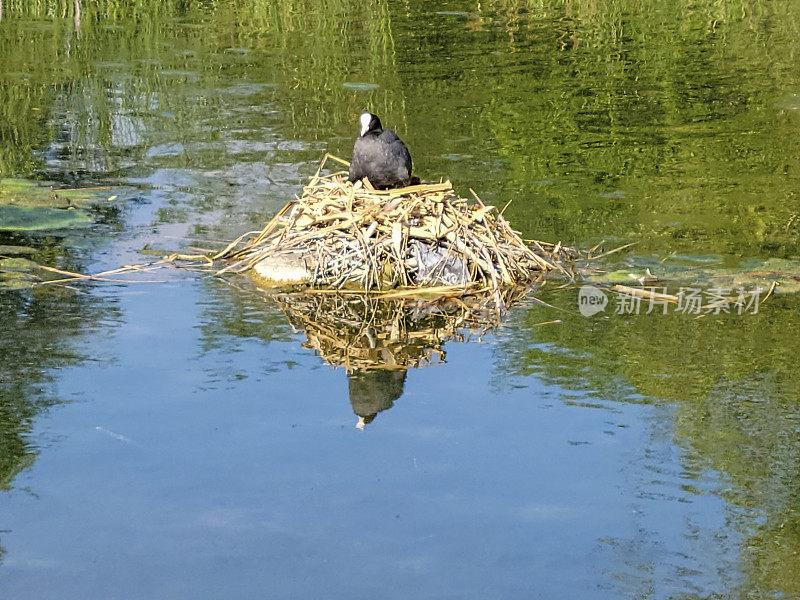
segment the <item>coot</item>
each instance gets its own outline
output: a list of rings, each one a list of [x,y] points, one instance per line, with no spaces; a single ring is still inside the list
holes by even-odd
[[[366,111],[360,117],[361,130],[360,135],[355,142],[349,172],[349,182],[356,182],[366,177],[375,189],[384,189],[402,187],[411,183],[412,160],[409,152],[405,145],[392,130],[383,130],[379,117]]]

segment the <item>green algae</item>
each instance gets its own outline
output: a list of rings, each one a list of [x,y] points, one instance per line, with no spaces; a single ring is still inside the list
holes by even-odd
[[[85,211],[73,208],[63,209],[43,207],[5,206],[0,205],[0,230],[13,231],[35,231],[69,229],[90,227],[94,221]]]
[[[687,260],[687,257],[681,257],[676,264],[669,261],[654,261],[644,258],[630,257],[627,268],[618,268],[614,270],[584,273],[584,279],[591,283],[602,285],[624,284],[633,286],[660,287],[690,286],[703,288],[728,289],[754,289],[759,287],[765,290],[774,287],[776,293],[800,293],[800,261],[780,258],[761,259],[749,259],[733,265],[726,265],[721,261],[713,262],[705,256],[702,260]],[[696,264],[687,267],[692,261]]]
[[[6,245],[0,244],[0,256],[9,256],[32,255],[36,253],[36,249],[28,246]]]
[[[39,269],[39,265],[33,261],[22,258],[7,258],[5,259],[0,259],[0,289],[24,289],[29,288],[34,285],[37,280],[32,274],[32,272]]]
[[[92,207],[107,205],[116,198],[107,187],[79,189],[54,189],[50,184],[24,179],[7,179],[0,179],[0,230],[11,231],[34,231],[82,228],[90,226],[93,220],[89,213]]]

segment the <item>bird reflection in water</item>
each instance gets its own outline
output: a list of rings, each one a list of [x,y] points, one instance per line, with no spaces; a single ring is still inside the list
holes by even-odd
[[[390,409],[403,392],[407,374],[407,370],[356,370],[348,374],[350,400],[353,411],[358,418],[356,427],[361,430],[375,419],[379,412]]]
[[[347,372],[351,406],[358,419],[356,427],[363,430],[382,411],[389,409],[403,393],[408,370],[445,363],[444,343],[452,341],[463,342],[480,338],[499,323],[502,312],[498,307],[506,308],[522,298],[530,288],[510,288],[497,294],[463,293],[435,299],[407,298],[384,299],[370,295],[344,294],[268,293],[268,298],[275,302],[295,329],[303,331],[306,337],[303,347],[315,350],[325,362],[335,367],[343,367]]]

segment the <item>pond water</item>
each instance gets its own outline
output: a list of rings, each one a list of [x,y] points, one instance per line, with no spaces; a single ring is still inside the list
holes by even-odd
[[[427,368],[350,375],[313,350],[311,337],[250,288],[175,269],[146,274],[161,282],[0,291],[0,592],[10,598],[799,598],[800,594],[799,298],[781,293],[746,314],[600,314],[586,318],[577,311],[577,289],[552,283],[517,305],[494,333],[444,342],[440,359]],[[463,195],[471,188],[505,213],[524,236],[581,247],[635,245],[616,255],[614,268],[666,269],[669,262],[750,270],[761,261],[792,266],[800,257],[800,77],[795,52],[800,26],[799,3],[703,2],[566,1],[401,2],[222,0],[218,2],[107,0],[96,3],[5,0],[0,9],[0,176],[55,182],[58,187],[105,187],[116,199],[91,210],[92,228],[0,234],[0,245],[27,245],[34,261],[63,269],[96,272],[150,260],[140,249],[213,248],[261,225],[298,191],[326,151],[348,158],[360,113],[369,108],[406,140],[422,179],[449,178]]]

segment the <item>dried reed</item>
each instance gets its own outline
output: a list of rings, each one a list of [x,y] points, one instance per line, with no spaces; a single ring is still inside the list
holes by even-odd
[[[420,291],[449,286],[499,288],[528,283],[546,273],[556,271],[571,277],[572,271],[565,267],[578,256],[575,250],[541,242],[526,243],[493,206],[486,206],[471,189],[475,201],[469,201],[456,195],[449,181],[381,191],[371,189],[368,183],[351,185],[343,171],[322,176],[322,170],[329,159],[346,165],[343,160],[326,154],[316,173],[297,199],[289,203],[259,232],[247,232],[213,258],[229,262],[218,273],[248,271],[263,261],[283,256],[302,257],[312,287],[326,289],[357,288],[363,290],[384,290],[400,286]]]

